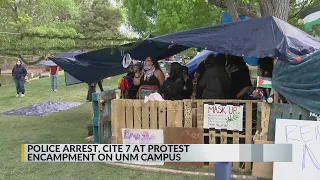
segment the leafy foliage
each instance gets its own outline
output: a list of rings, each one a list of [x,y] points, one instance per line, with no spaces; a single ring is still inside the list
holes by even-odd
[[[152,0],[123,0],[123,5],[127,12],[128,20],[135,31],[141,34],[151,34],[160,35],[168,33],[201,27],[209,25],[218,24],[220,20],[220,15],[222,11],[226,11],[227,7],[224,0],[178,0],[174,1]],[[304,0],[298,1],[294,0],[290,0],[290,3],[288,15],[288,22],[302,29],[303,31],[303,25],[298,23],[299,17],[299,12],[315,5],[319,1],[313,0]],[[233,0],[236,9],[239,15],[245,15],[252,18],[261,16],[260,11],[261,6],[260,2],[261,0]],[[315,26],[312,32],[307,32],[316,35],[320,35],[320,27]]]
[[[30,54],[47,53],[54,51],[67,50],[91,49],[100,48],[111,43],[109,41],[129,40],[119,36],[118,30],[123,18],[120,10],[112,6],[108,1],[98,0],[86,0],[82,1],[74,0],[19,0],[0,0],[0,33],[0,40],[1,54],[19,54],[19,51]]]
[[[205,0],[177,0],[173,1],[153,0],[123,0],[123,6],[127,9],[128,19],[134,30],[144,35],[149,34],[159,35],[195,28],[206,26],[218,23],[221,12],[222,11],[214,6],[209,6]]]

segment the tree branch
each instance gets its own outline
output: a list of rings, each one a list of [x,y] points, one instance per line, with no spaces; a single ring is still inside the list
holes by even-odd
[[[299,8],[299,9],[295,14],[290,17],[290,19],[295,17],[301,13],[304,9],[307,4],[308,4],[309,0],[305,0],[303,3],[301,8]]]
[[[227,8],[224,2],[224,0],[208,0],[208,2],[216,6],[217,7],[223,8]]]
[[[235,22],[239,21],[239,15],[237,10],[235,6],[233,1],[231,0],[224,0],[226,6],[229,13],[231,17],[233,22]]]
[[[235,7],[237,12],[238,12],[239,15],[244,15],[251,18],[255,18],[260,17],[260,15],[256,10],[250,9],[250,5],[248,6],[247,6],[242,3],[237,2],[236,4],[235,2]],[[224,0],[208,0],[208,2],[217,7],[222,8],[227,8],[227,7]]]

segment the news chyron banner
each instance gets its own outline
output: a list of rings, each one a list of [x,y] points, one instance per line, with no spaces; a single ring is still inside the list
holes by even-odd
[[[292,144],[232,144],[21,144],[21,162],[158,162],[239,162],[292,162]]]

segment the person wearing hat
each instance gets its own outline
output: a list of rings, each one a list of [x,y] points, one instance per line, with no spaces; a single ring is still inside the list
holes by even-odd
[[[164,82],[165,80],[165,76],[163,72],[160,68],[160,66],[158,62],[155,58],[147,57],[144,62],[144,65],[141,71],[137,71],[135,74],[134,79],[133,81],[135,86],[140,86],[139,91],[139,98],[141,98],[141,90],[155,91],[155,93]]]

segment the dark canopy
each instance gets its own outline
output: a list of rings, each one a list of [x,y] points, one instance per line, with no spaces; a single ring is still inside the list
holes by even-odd
[[[313,37],[286,22],[274,17],[269,16],[267,17],[257,18],[248,20],[224,24],[190,30],[156,37],[152,38],[152,41],[155,41],[175,44],[198,48],[202,48],[226,54],[230,54],[238,56],[253,57],[261,58],[266,57],[279,58],[277,59],[287,61],[302,55],[308,54],[320,48],[320,40]]]
[[[117,48],[111,49],[113,48],[107,48],[99,50],[89,52],[81,54],[74,57],[81,61],[107,61],[105,60],[112,61],[122,64],[123,55],[129,53],[132,58],[138,60],[145,60],[146,57],[150,56],[158,60],[160,60],[181,52],[189,48],[189,47],[177,45],[171,45],[171,43],[154,42],[149,39],[154,36],[149,36],[148,38],[140,42],[137,42],[125,44]]]
[[[147,57],[150,56],[159,60],[173,55],[188,49],[188,47],[176,45],[172,45],[167,43],[156,42],[150,41],[148,36],[148,38],[142,42],[138,42],[121,45],[119,48],[107,48],[99,50],[84,53],[80,53],[72,58],[64,58],[66,57],[71,57],[66,54],[61,54],[57,57],[51,58],[52,60],[66,71],[76,78],[84,82],[91,83],[96,82],[104,78],[120,74],[125,73],[126,69],[122,66],[123,54],[129,53],[132,59],[143,60]]]
[[[126,71],[122,66],[122,62],[115,63],[115,61],[109,60],[108,60],[100,62],[89,61],[91,62],[80,61],[74,58],[60,58],[52,57],[54,58],[49,58],[53,61],[59,66],[63,68],[64,70],[77,79],[83,82],[90,83],[94,83],[105,78],[123,73]]]

